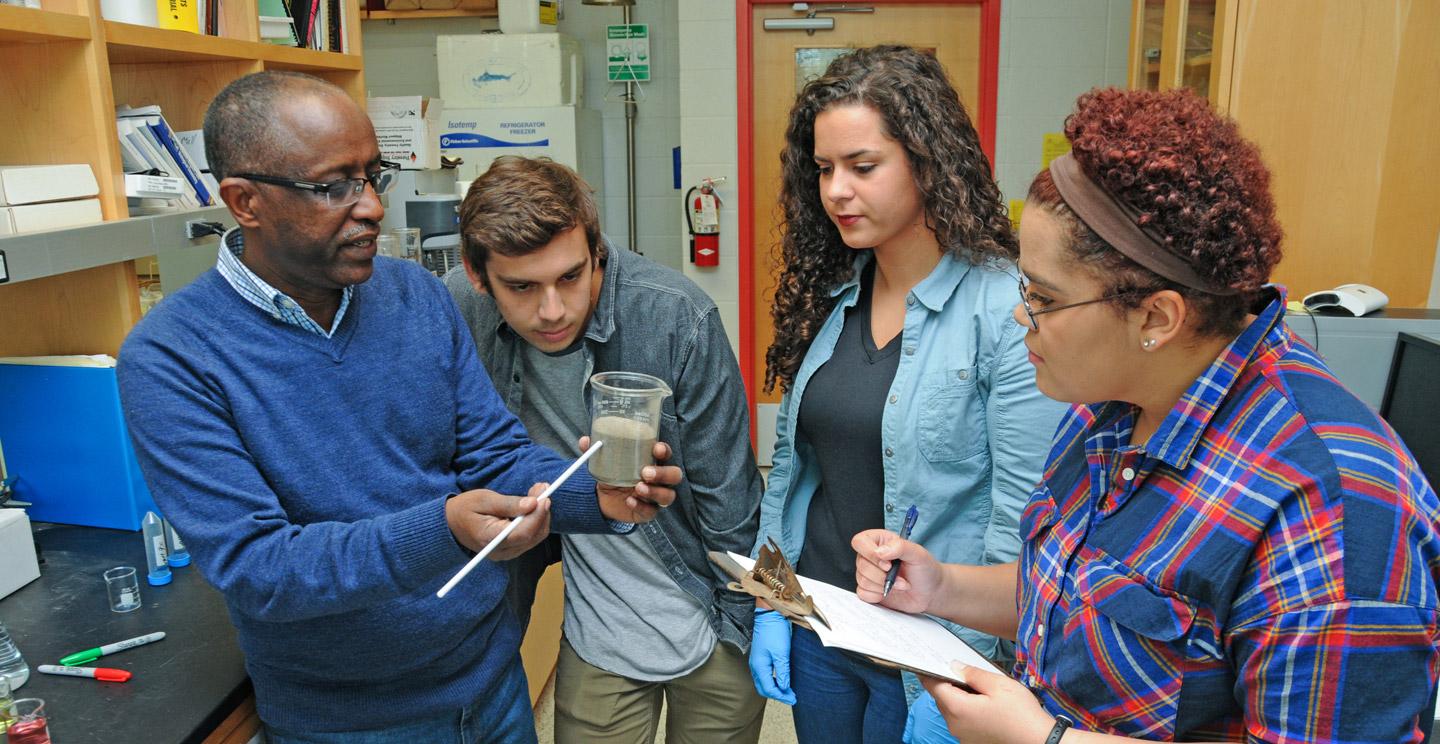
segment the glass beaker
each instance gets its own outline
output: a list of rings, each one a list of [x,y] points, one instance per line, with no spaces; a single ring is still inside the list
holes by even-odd
[[[52,744],[48,731],[44,701],[37,698],[23,698],[15,700],[9,704],[10,723],[7,732],[9,744]]]
[[[14,700],[9,681],[7,677],[0,675],[0,733],[5,732],[12,719],[11,715],[10,707]]]
[[[400,242],[398,236],[388,233],[375,236],[376,254],[394,258],[401,258],[405,257],[401,253]]]
[[[397,243],[397,250],[396,257],[423,263],[421,251],[421,235],[420,228],[395,228],[388,231],[388,234],[394,236]]]
[[[128,566],[118,566],[107,570],[102,574],[106,584],[110,608],[113,612],[124,613],[138,609],[142,606],[136,568]]]
[[[646,374],[630,372],[603,372],[591,376],[591,423],[590,434],[592,441],[602,441],[605,445],[589,460],[589,471],[598,483],[617,486],[633,486],[641,481],[641,468],[654,464],[653,448],[658,439],[662,399],[674,393],[664,381]]]
[[[15,642],[3,623],[0,623],[0,678],[7,679],[10,691],[16,690],[25,684],[30,675],[30,669]]]

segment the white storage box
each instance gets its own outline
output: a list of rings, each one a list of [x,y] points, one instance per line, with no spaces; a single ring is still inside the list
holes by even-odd
[[[470,181],[484,173],[494,159],[500,156],[547,157],[578,170],[597,192],[602,185],[603,176],[591,172],[587,158],[599,159],[602,137],[599,112],[567,106],[519,109],[446,109],[439,142],[442,155],[451,158],[463,158],[464,162],[458,170],[457,180]]]
[[[578,41],[568,36],[556,33],[524,34],[442,35],[436,37],[440,95],[451,108],[460,109],[506,107],[581,106],[583,85],[582,55]]]
[[[6,207],[0,207],[0,211],[6,212],[8,217],[0,217],[0,223],[8,219],[11,230],[15,233],[22,233],[76,226],[101,222],[103,217],[99,199],[82,199],[80,200],[53,202]]]
[[[98,185],[89,164],[61,164],[57,165],[0,166],[0,205],[20,205],[98,196]]]
[[[19,509],[0,508],[0,565],[6,570],[0,571],[0,598],[4,598],[40,575],[29,520],[25,512]]]
[[[294,20],[287,16],[271,16],[259,15],[259,22],[260,37],[262,40],[283,42],[291,45],[295,44],[294,27]]]
[[[383,159],[399,163],[404,170],[430,170],[440,168],[440,154],[436,148],[444,105],[442,100],[416,96],[378,97],[367,99],[367,110],[372,121]]]

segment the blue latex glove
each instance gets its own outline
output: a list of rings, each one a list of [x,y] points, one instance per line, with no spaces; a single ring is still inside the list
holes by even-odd
[[[957,744],[957,740],[951,735],[934,699],[928,692],[922,692],[909,709],[902,740],[906,744]]]
[[[754,626],[749,657],[749,665],[753,681],[760,695],[793,706],[797,700],[790,686],[790,663],[791,629],[789,621],[778,611],[762,609],[757,607],[755,611]]]

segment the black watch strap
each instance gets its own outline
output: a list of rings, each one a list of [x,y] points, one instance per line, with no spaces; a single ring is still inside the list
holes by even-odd
[[[1044,744],[1059,744],[1065,731],[1073,725],[1073,721],[1064,715],[1057,715],[1056,722],[1045,741]]]

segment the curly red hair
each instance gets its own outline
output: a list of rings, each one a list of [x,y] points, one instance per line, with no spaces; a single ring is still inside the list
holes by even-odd
[[[1065,206],[1047,170],[1036,176],[1028,200],[1056,216],[1069,231],[1071,256],[1092,269],[1112,293],[1127,293],[1116,302],[1133,307],[1154,290],[1173,289],[1183,295],[1197,314],[1197,331],[1203,334],[1237,334],[1257,294],[1281,256],[1282,233],[1269,187],[1270,175],[1255,145],[1243,138],[1234,122],[1216,113],[1204,99],[1185,88],[1162,92],[1107,88],[1090,90],[1078,99],[1076,110],[1066,119],[1065,132],[1071,143],[1072,155],[1088,177],[1139,214],[1139,223],[1161,239],[1165,248],[1187,259],[1201,277],[1238,292],[1224,297],[1181,286],[1141,267],[1104,242]]]

